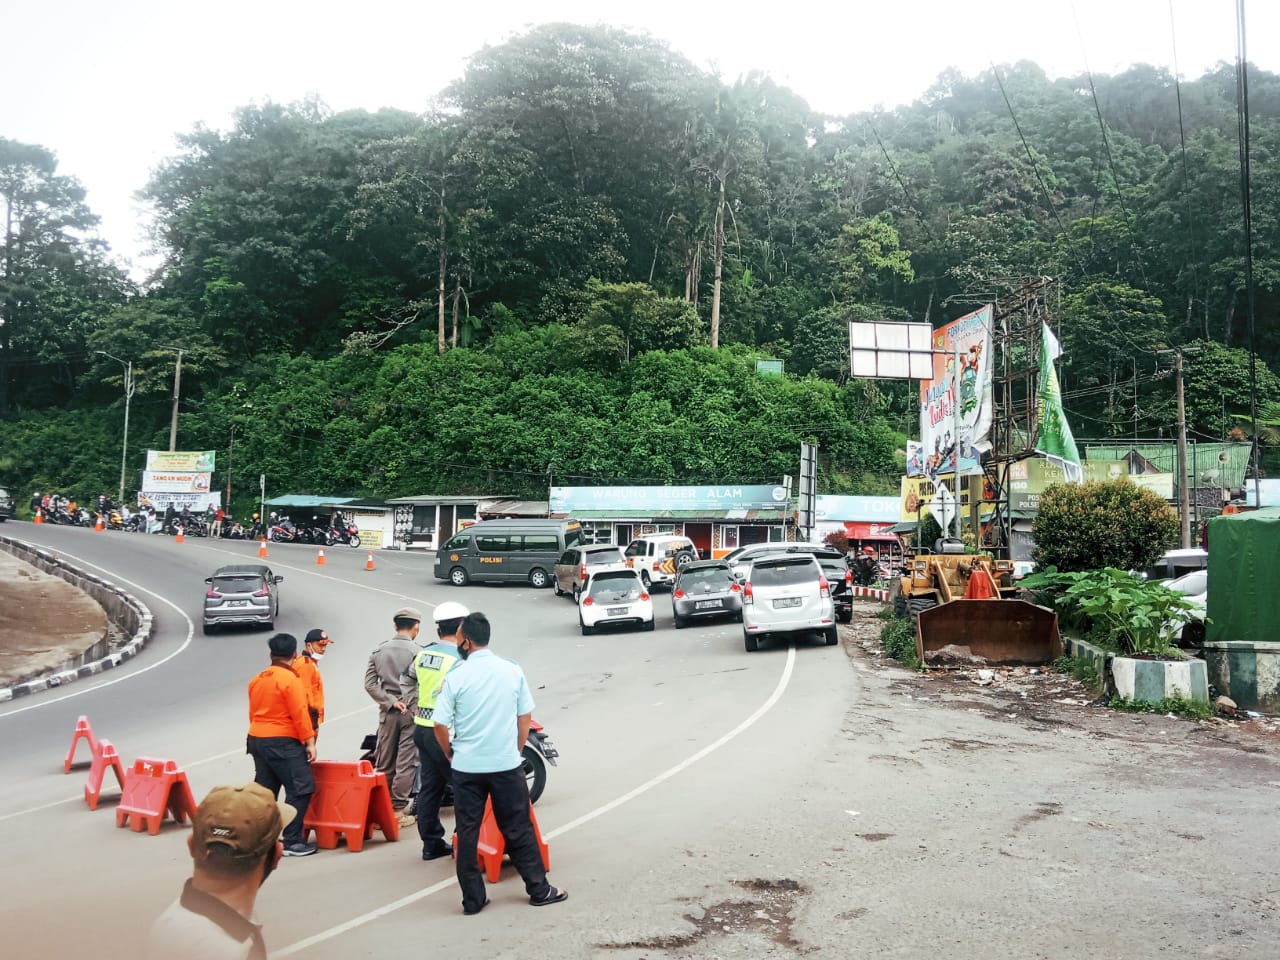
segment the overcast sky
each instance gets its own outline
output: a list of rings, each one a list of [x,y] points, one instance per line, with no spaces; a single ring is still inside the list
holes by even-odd
[[[144,0],[29,0],[8,5],[3,55],[8,90],[0,104],[0,136],[53,149],[60,161],[59,172],[78,177],[115,253],[141,274],[144,212],[132,198],[157,163],[175,151],[174,136],[200,123],[225,130],[236,107],[253,102],[289,102],[314,93],[334,110],[391,107],[420,112],[442,88],[462,74],[469,55],[540,22],[607,23],[649,32],[729,81],[751,68],[767,72],[823,112],[844,113],[914,100],[949,65],[974,75],[994,62],[1036,61],[1052,76],[1080,74],[1088,63],[1095,73],[1113,73],[1139,61],[1173,67],[1176,29],[1178,68],[1189,79],[1221,60],[1235,60],[1235,0],[797,0],[735,4],[658,0],[480,0],[452,5],[436,0],[308,0],[221,0],[217,4]],[[1249,60],[1269,70],[1280,70],[1280,2],[1248,0]]]

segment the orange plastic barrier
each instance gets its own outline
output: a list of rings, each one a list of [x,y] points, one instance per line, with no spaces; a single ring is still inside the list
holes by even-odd
[[[97,741],[93,748],[93,756],[84,790],[85,800],[91,810],[96,810],[107,768],[112,769],[122,790],[125,782],[125,774],[119,757],[114,747],[109,740],[102,739]]]
[[[145,825],[149,835],[157,835],[167,812],[177,823],[185,823],[195,815],[196,805],[184,770],[179,769],[175,761],[147,758],[136,759],[132,768],[126,772],[121,800],[116,812],[116,826],[123,827],[127,820],[132,832],[141,832]]]
[[[71,745],[64,762],[64,774],[69,774],[73,765],[76,748],[81,739],[85,740],[88,744],[92,755],[98,752],[98,741],[92,729],[87,716],[81,715],[77,721]]]
[[[259,540],[258,557],[263,559],[268,558],[268,549],[266,540]]]
[[[392,805],[385,774],[375,771],[369,761],[316,761],[311,766],[317,789],[307,809],[303,825],[304,840],[313,830],[320,849],[334,849],[340,838],[345,839],[348,850],[359,852],[378,826],[388,841],[398,841],[399,823]]]
[[[505,855],[506,843],[505,838],[498,827],[490,799],[486,803],[477,846],[477,855],[479,864],[489,882],[494,883],[499,881],[502,861]],[[541,833],[539,825],[531,802],[530,813],[534,834],[537,839],[542,861],[545,869],[550,870],[549,847]],[[457,857],[458,838],[456,832],[453,837],[454,858]]]
[[[323,548],[320,548],[317,557],[316,561],[316,565],[321,566],[326,565],[326,560]]]

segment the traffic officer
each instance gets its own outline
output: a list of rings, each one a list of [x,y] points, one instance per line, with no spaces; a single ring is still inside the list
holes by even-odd
[[[418,757],[413,738],[415,726],[412,715],[405,704],[400,701],[400,677],[423,646],[417,640],[423,615],[417,609],[405,607],[393,614],[395,635],[377,646],[371,653],[366,670],[364,686],[367,693],[379,705],[379,718],[374,763],[375,768],[386,775],[390,788],[392,803],[401,825],[408,825],[414,818],[407,808],[418,770]]]
[[[451,768],[435,736],[433,716],[436,700],[445,676],[460,659],[457,652],[459,628],[469,611],[457,601],[447,601],[437,606],[433,614],[437,639],[421,650],[400,678],[400,704],[412,707],[414,720],[413,740],[418,749],[420,782],[416,803],[417,826],[423,845],[422,860],[431,860],[452,855],[452,846],[444,840],[445,832],[439,813],[444,790],[450,782]]]
[[[506,841],[508,855],[524,881],[531,905],[540,906],[563,902],[569,895],[548,882],[530,813],[530,801],[521,752],[530,729],[534,702],[522,669],[514,662],[495,656],[488,648],[492,627],[483,613],[470,613],[462,622],[456,651],[464,661],[446,675],[433,715],[434,733],[446,758],[452,762],[458,849],[456,872],[463,895],[463,913],[474,916],[489,903],[476,855],[486,800],[491,800],[496,823]]]
[[[293,668],[297,655],[297,640],[292,634],[278,633],[269,638],[270,666],[251,680],[248,689],[250,722],[245,751],[254,758],[255,780],[276,796],[283,785],[287,803],[296,810],[296,816],[283,832],[284,856],[307,856],[316,853],[317,843],[302,841],[302,829],[307,807],[316,789],[310,763],[316,759],[315,732],[307,707],[307,693],[302,681]]]
[[[308,695],[308,708],[317,736],[324,717],[324,692],[323,681],[319,668],[319,663],[331,641],[324,629],[318,628],[309,631],[306,637],[302,655],[295,661],[294,668],[305,685]]]

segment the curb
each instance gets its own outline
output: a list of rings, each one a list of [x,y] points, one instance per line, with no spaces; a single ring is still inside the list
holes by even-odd
[[[106,613],[108,620],[123,628],[130,638],[126,643],[114,650],[110,650],[110,642],[106,638],[94,644],[83,653],[35,678],[6,687],[0,687],[0,704],[96,675],[119,666],[135,657],[150,639],[153,629],[153,614],[141,601],[121,588],[99,577],[82,571],[63,560],[55,553],[0,534],[0,549],[19,558],[45,572],[59,577],[96,600]]]
[[[883,589],[860,586],[853,586],[851,596],[887,603],[889,598],[889,590]]]

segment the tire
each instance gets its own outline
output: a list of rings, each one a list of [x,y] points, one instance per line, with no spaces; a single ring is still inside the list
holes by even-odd
[[[744,644],[746,652],[756,652],[758,648],[758,637],[744,630]]]
[[[587,625],[580,619],[581,634],[584,636],[590,636],[594,634],[596,628]]]
[[[544,589],[550,584],[551,580],[545,570],[539,567],[535,567],[530,572],[528,576],[528,581],[531,586],[536,589]]]
[[[838,631],[837,627],[833,625],[823,631],[823,635],[826,645],[836,645],[839,640]]]
[[[675,564],[678,569],[682,568],[696,558],[688,551],[685,551],[678,554],[675,559]]]
[[[677,615],[673,615],[674,625],[676,629],[682,629],[686,626],[688,621],[684,618]]]
[[[215,630],[215,626],[208,624],[202,624],[202,631],[203,635],[208,636],[213,634]]]
[[[653,632],[656,628],[656,617],[646,622],[642,626],[642,630],[646,632]]]
[[[526,743],[522,753],[522,764],[528,785],[530,802],[535,804],[541,796],[545,788],[547,776],[546,763],[541,754],[534,748]]]
[[[581,591],[576,582],[572,588],[571,595],[575,605],[580,604],[581,598]]]
[[[851,623],[853,619],[853,613],[851,609],[847,612],[842,612],[837,616],[838,622],[845,624]]]
[[[896,616],[904,619],[909,613],[908,603],[905,595],[900,592],[895,597],[893,603],[893,611]]]
[[[337,542],[337,537],[332,531],[328,531],[325,536],[325,545],[332,548]]]
[[[453,567],[449,573],[449,580],[452,585],[458,587],[463,587],[468,585],[470,581],[469,575],[465,569],[461,567]]]
[[[652,583],[649,571],[643,570],[640,573],[640,577],[645,589],[650,591],[652,588]]]
[[[907,605],[910,612],[913,616],[918,615],[921,611],[929,609],[938,605],[936,600],[932,597],[913,597],[908,600]]]
[[[565,592],[561,589],[557,578],[553,578],[552,584],[554,595],[558,597],[564,596]]]
[[[349,545],[353,548],[358,549],[361,545],[361,540],[359,534],[354,534],[350,536]]]

